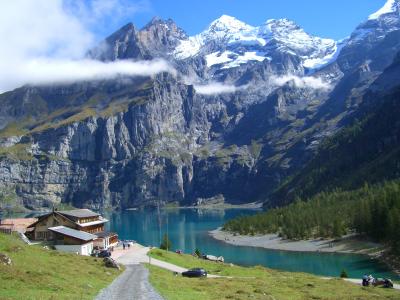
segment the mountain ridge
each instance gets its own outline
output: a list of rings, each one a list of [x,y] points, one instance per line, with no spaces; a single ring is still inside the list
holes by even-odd
[[[400,31],[391,14],[383,14],[379,21],[366,21],[357,28],[354,35],[340,44],[329,41],[326,49],[320,49],[321,39],[316,38],[318,47],[312,47],[314,40],[295,24],[283,19],[271,21],[263,34],[269,35],[274,30],[276,35],[264,43],[251,31],[255,29],[227,17],[222,18],[224,22],[234,22],[239,35],[226,34],[223,24],[213,24],[216,30],[222,30],[222,35],[206,44],[196,56],[178,60],[173,53],[182,41],[190,41],[190,37],[171,20],[154,19],[140,30],[130,23],[108,37],[96,48],[88,52],[88,58],[106,61],[164,59],[177,71],[177,76],[165,73],[150,77],[136,78],[120,76],[112,80],[76,83],[71,85],[25,86],[0,96],[0,186],[4,191],[0,198],[0,208],[5,208],[12,204],[32,209],[42,208],[60,202],[67,202],[79,207],[105,208],[110,207],[124,208],[178,202],[182,205],[192,205],[198,202],[217,197],[231,203],[269,201],[270,194],[287,178],[305,166],[314,157],[322,142],[349,123],[353,115],[361,110],[368,92],[395,86],[399,81],[394,70],[384,81],[377,80],[393,62],[400,50]],[[276,29],[284,37],[299,36],[298,45],[305,41],[306,46],[296,50],[289,39],[280,42]],[[318,59],[322,57],[314,70],[303,65],[307,59]],[[201,93],[199,86],[208,88],[208,93]],[[367,34],[360,34],[359,29],[368,29]],[[226,92],[218,91],[222,86]]]

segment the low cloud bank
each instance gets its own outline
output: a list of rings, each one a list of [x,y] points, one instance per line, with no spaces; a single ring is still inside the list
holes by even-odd
[[[69,60],[47,59],[35,59],[37,60],[26,61],[16,65],[13,69],[8,70],[7,75],[2,83],[2,88],[6,89],[15,86],[20,86],[26,84],[42,85],[52,83],[60,84],[81,81],[107,79],[111,79],[120,75],[133,76],[152,76],[164,72],[168,72],[176,76],[176,71],[168,63],[163,60],[143,61],[134,62],[130,61],[103,62],[94,60]]]
[[[207,95],[213,95],[222,94],[233,93],[240,89],[241,89],[241,87],[237,87],[233,85],[228,85],[220,83],[209,83],[211,84],[203,85],[194,85],[195,89],[196,90],[198,94]]]
[[[299,88],[308,88],[324,90],[329,90],[332,86],[318,77],[301,77],[293,75],[286,75],[284,76],[273,76],[272,78],[272,82],[277,85],[282,86],[286,84],[291,81],[294,82],[294,85]]]
[[[278,86],[283,86],[289,82],[293,82],[297,88],[309,88],[319,90],[329,90],[332,86],[319,77],[301,77],[293,75],[286,75],[284,76],[272,76],[271,83]],[[206,85],[197,84],[193,84],[198,94],[209,95],[213,95],[234,93],[240,90],[246,89],[249,85],[239,86],[213,82],[215,83],[204,84]],[[186,80],[187,84],[191,84],[191,81]]]

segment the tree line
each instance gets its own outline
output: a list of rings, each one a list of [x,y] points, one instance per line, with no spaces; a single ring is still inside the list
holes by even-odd
[[[223,230],[245,235],[277,233],[282,237],[287,239],[332,238],[339,237],[347,233],[354,232],[367,235],[377,241],[390,244],[395,253],[400,254],[400,181],[396,180],[377,185],[372,185],[365,184],[362,188],[350,191],[335,190],[331,192],[323,192],[305,200],[298,199],[293,203],[285,207],[272,209],[252,216],[242,216],[229,221],[224,225]]]

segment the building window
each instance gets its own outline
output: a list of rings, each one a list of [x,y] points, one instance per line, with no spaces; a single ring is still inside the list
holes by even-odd
[[[40,231],[36,233],[38,234],[37,235],[38,239],[40,239],[47,240],[49,237],[49,232],[47,231]]]

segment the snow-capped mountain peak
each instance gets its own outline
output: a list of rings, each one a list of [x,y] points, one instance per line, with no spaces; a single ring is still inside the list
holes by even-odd
[[[212,41],[227,45],[239,43],[265,45],[265,41],[257,36],[258,29],[230,16],[224,15],[212,22],[206,30],[199,34],[182,41],[181,43],[176,49],[174,53],[175,57],[179,59],[184,59],[195,56],[200,52],[203,46]]]
[[[303,66],[309,69],[317,69],[331,62],[337,55],[341,48],[337,45],[335,41],[331,39],[325,39],[311,35],[304,31],[304,29],[297,25],[294,21],[287,19],[271,19],[266,21],[263,25],[259,27],[259,35],[268,40],[271,39],[275,40],[280,46],[282,50],[299,55],[304,61]]]
[[[255,28],[231,16],[226,15],[222,15],[222,16],[211,23],[208,29],[209,32],[232,32],[247,31],[252,30]]]
[[[250,61],[257,62],[261,62],[266,59],[271,60],[276,51],[283,53],[299,56],[304,63],[304,67],[311,69],[316,69],[330,62],[332,58],[335,58],[337,53],[340,49],[334,40],[321,38],[310,35],[294,22],[288,19],[270,19],[260,26],[254,27],[243,22],[231,16],[224,15],[211,23],[207,29],[201,33],[181,41],[173,53],[177,59],[185,59],[202,54],[206,59],[208,67],[218,65],[223,69],[237,67]]]
[[[400,0],[387,0],[386,4],[380,9],[376,12],[370,15],[366,21],[360,24],[352,34],[349,41],[350,46],[364,43],[364,41],[380,40],[386,37],[389,33],[400,29]]]
[[[270,19],[265,22],[260,28],[268,31],[272,33],[276,33],[282,30],[282,29],[291,30],[295,30],[302,29],[293,21],[285,18],[283,19]]]
[[[368,20],[372,20],[379,19],[381,16],[393,13],[399,13],[400,9],[400,1],[398,0],[387,0],[387,1],[383,7],[376,12],[372,14],[368,17]]]

